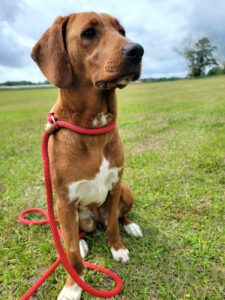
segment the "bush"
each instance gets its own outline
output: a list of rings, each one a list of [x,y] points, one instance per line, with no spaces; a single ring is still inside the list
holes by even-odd
[[[221,75],[225,74],[225,68],[224,68],[217,66],[215,67],[214,67],[209,70],[207,75],[210,76],[214,76]]]

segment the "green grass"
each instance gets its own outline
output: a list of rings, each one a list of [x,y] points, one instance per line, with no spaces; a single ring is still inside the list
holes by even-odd
[[[141,240],[129,237],[121,230],[122,237],[131,253],[131,260],[126,266],[113,261],[107,247],[104,231],[99,231],[87,238],[90,250],[87,260],[111,268],[124,279],[123,292],[114,299],[132,300],[167,299],[225,299],[225,217],[225,95],[225,77],[200,80],[189,80],[161,83],[132,85],[118,92],[119,104],[119,127],[125,145],[126,159],[125,179],[133,189],[137,201],[130,216],[143,228],[144,236]],[[55,100],[57,93],[55,89],[40,90],[0,91],[0,124],[1,128],[0,161],[1,227],[0,270],[0,299],[5,300],[18,299],[54,260],[56,256],[48,226],[26,227],[16,221],[19,211],[29,207],[45,207],[45,202],[40,149],[40,142],[46,115]],[[55,300],[63,285],[66,274],[60,266],[38,291],[33,299],[44,300]],[[108,279],[97,273],[86,271],[85,279],[99,288],[110,288],[111,284]],[[81,299],[95,299],[84,292]]]

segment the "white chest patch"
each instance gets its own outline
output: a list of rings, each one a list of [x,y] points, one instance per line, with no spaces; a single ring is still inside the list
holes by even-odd
[[[113,185],[118,182],[119,178],[119,173],[123,167],[117,167],[109,168],[109,162],[104,157],[99,171],[93,179],[74,182],[68,185],[68,189],[69,193],[68,195],[70,202],[74,201],[74,200],[78,199],[78,205],[80,209],[84,208],[88,205],[94,203],[100,206],[104,202],[109,191],[112,190]]]

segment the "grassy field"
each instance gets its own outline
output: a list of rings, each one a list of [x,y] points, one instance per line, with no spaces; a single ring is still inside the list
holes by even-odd
[[[87,238],[90,250],[87,260],[110,268],[119,274],[124,280],[123,292],[114,299],[134,300],[181,299],[225,299],[225,197],[224,193],[225,183],[225,76],[213,79],[188,80],[173,82],[132,85],[119,92],[119,127],[125,145],[126,157],[125,178],[134,191],[136,203],[131,215],[134,220],[142,226],[144,237],[140,240],[129,237],[121,230],[123,239],[131,253],[131,260],[126,266],[113,261],[107,247],[104,231],[99,231]],[[48,226],[26,227],[16,221],[19,211],[29,207],[45,207],[45,202],[40,149],[40,142],[46,115],[55,100],[57,93],[57,89],[43,90],[0,91],[0,124],[1,132],[0,155],[1,234],[0,261],[0,300],[14,300],[19,298],[54,260],[56,255]],[[63,285],[65,278],[65,271],[60,266],[32,299],[45,300],[55,300]],[[109,288],[111,284],[108,279],[94,272],[85,272],[86,280],[98,287]],[[81,299],[97,299],[84,293]]]

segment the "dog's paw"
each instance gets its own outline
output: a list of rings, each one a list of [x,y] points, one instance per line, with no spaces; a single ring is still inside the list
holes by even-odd
[[[87,256],[88,252],[89,251],[88,246],[85,240],[84,239],[80,239],[82,240],[79,240],[80,253],[82,258],[85,258]]]
[[[117,250],[112,247],[110,249],[114,260],[119,261],[125,263],[129,261],[129,250],[125,248],[119,249]]]
[[[143,236],[141,229],[139,225],[135,223],[131,223],[127,225],[124,225],[124,229],[128,234],[137,237],[135,238],[139,238]]]
[[[81,298],[82,290],[76,283],[72,285],[67,287],[68,286],[64,286],[59,295],[57,299],[58,300],[80,300]]]

